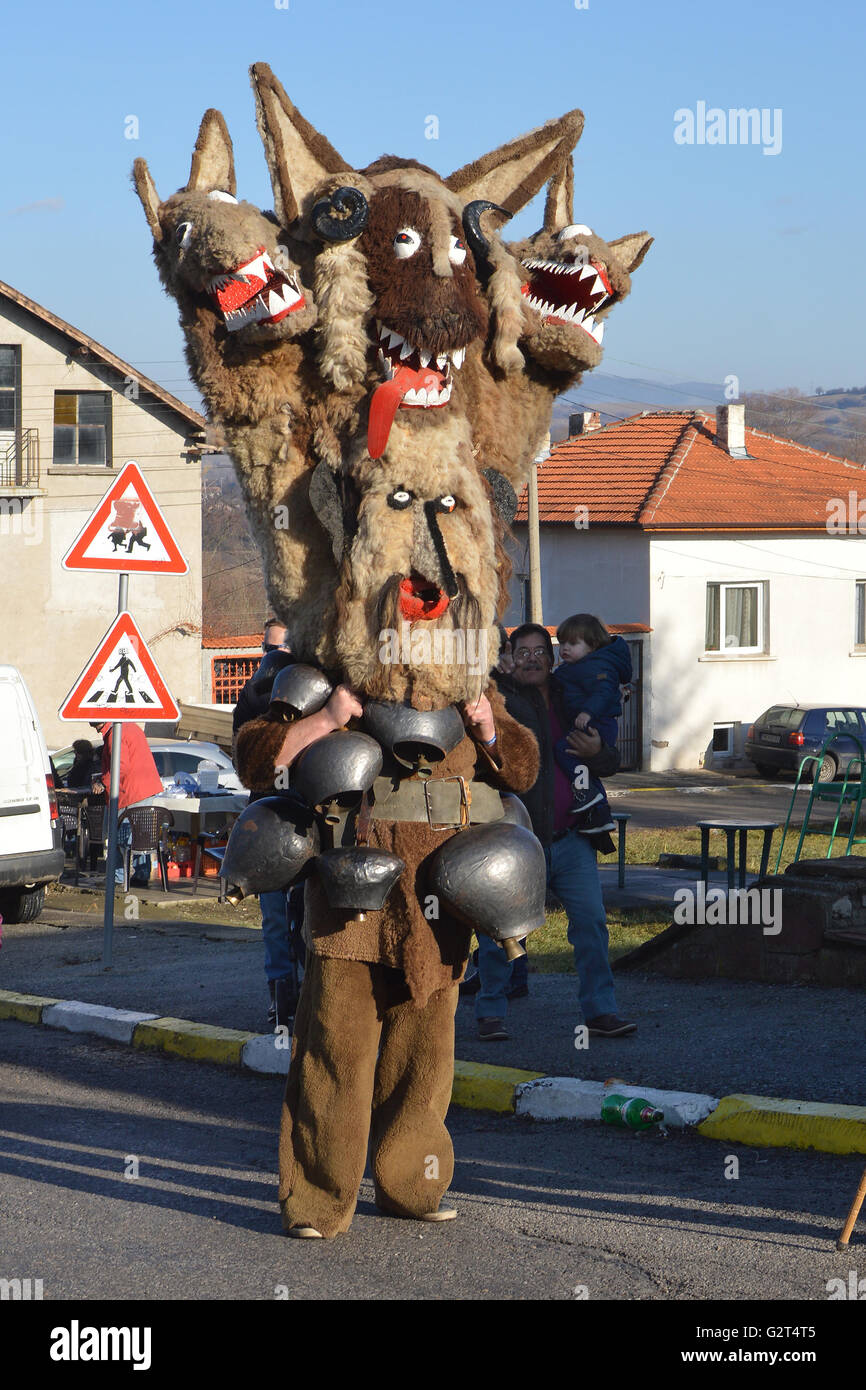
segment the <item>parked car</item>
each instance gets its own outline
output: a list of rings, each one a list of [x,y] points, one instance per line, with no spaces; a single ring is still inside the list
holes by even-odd
[[[177,739],[147,739],[163,784],[168,786],[179,772],[196,774],[199,764],[204,761],[216,763],[218,771],[217,781],[220,789],[242,794],[245,790],[239,779],[229,756],[216,744],[205,742]],[[71,767],[74,755],[70,745],[51,754],[59,778],[63,779]],[[92,742],[96,767],[99,767],[102,745],[101,739]]]
[[[15,667],[0,664],[0,916],[8,923],[35,921],[43,908],[46,884],[60,879],[64,863],[61,822],[59,817],[52,770],[37,713],[26,684]]]
[[[853,758],[860,756],[861,751],[855,739],[866,749],[866,707],[839,705],[774,705],[763,713],[746,732],[745,753],[761,774],[771,777],[782,771],[796,772],[804,756],[819,753],[826,740],[833,735],[838,736],[827,753],[818,773],[819,781],[833,781],[839,772],[843,773]]]

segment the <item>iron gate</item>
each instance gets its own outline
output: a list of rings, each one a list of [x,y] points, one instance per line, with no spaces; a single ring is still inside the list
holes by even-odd
[[[628,686],[622,688],[623,698],[623,712],[619,720],[618,748],[620,755],[620,768],[624,771],[639,771],[642,765],[643,643],[640,639],[626,641],[631,653],[633,670],[632,680]]]

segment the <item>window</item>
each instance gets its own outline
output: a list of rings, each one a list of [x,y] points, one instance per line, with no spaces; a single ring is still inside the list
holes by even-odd
[[[860,736],[860,723],[857,711],[852,709],[842,710],[827,710],[826,715],[826,726],[828,733],[843,734]]]
[[[712,750],[713,756],[732,756],[734,751],[733,744],[733,738],[734,728],[733,724],[716,724],[713,729]]]
[[[765,651],[764,618],[764,582],[745,585],[711,583],[707,584],[706,625],[706,652],[723,652],[731,654]]]
[[[235,705],[242,688],[260,665],[261,656],[248,657],[214,657],[212,664],[212,696],[214,703]]]
[[[14,434],[16,427],[16,407],[19,376],[18,367],[18,359],[19,349],[15,346],[0,346],[0,432]]]
[[[866,646],[866,580],[857,580],[855,584],[855,646]]]
[[[55,466],[103,467],[111,465],[111,393],[93,392],[82,393],[56,392],[54,399],[54,447],[53,460]]]

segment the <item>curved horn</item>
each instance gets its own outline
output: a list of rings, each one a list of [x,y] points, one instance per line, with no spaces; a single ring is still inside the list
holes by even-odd
[[[462,220],[465,236],[475,259],[485,260],[489,253],[489,246],[480,225],[480,215],[487,210],[492,210],[502,215],[504,219],[508,219],[512,216],[508,211],[490,200],[474,200],[467,204],[463,211]]]
[[[337,242],[354,239],[363,231],[368,222],[369,210],[366,198],[357,188],[342,186],[326,197],[321,199],[314,205],[311,215],[312,224],[316,232],[323,240]]]

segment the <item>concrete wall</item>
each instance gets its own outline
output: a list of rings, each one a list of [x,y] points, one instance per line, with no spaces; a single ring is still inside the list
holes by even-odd
[[[640,531],[605,529],[577,530],[571,526],[547,526],[541,528],[542,601],[544,623],[555,626],[574,612],[593,612],[607,623],[649,622],[649,538]],[[527,527],[520,525],[515,527],[512,554],[514,573],[511,585],[511,604],[505,620],[508,626],[525,620],[519,574],[528,571]]]
[[[126,460],[136,458],[190,567],[187,576],[130,576],[129,606],[171,691],[178,699],[201,701],[201,466],[196,456],[186,456],[185,443],[194,429],[168,407],[141,394],[137,402],[124,395],[124,378],[89,357],[70,356],[74,346],[61,334],[5,300],[0,300],[0,344],[21,344],[21,428],[39,429],[42,495],[26,502],[0,497],[0,567],[3,579],[0,625],[0,659],[18,667],[31,689],[49,749],[90,733],[88,725],[61,723],[56,711],[117,612],[117,576],[66,572],[60,560]],[[112,390],[113,468],[52,468],[54,390]]]
[[[714,723],[740,722],[740,747],[749,724],[772,703],[866,703],[866,647],[855,652],[855,580],[866,578],[866,537],[810,535],[681,536],[666,534],[652,537],[650,555],[652,673],[646,710],[652,769],[712,765],[710,749]],[[733,582],[768,581],[768,652],[758,655],[730,656],[705,654],[706,585],[716,581]]]

